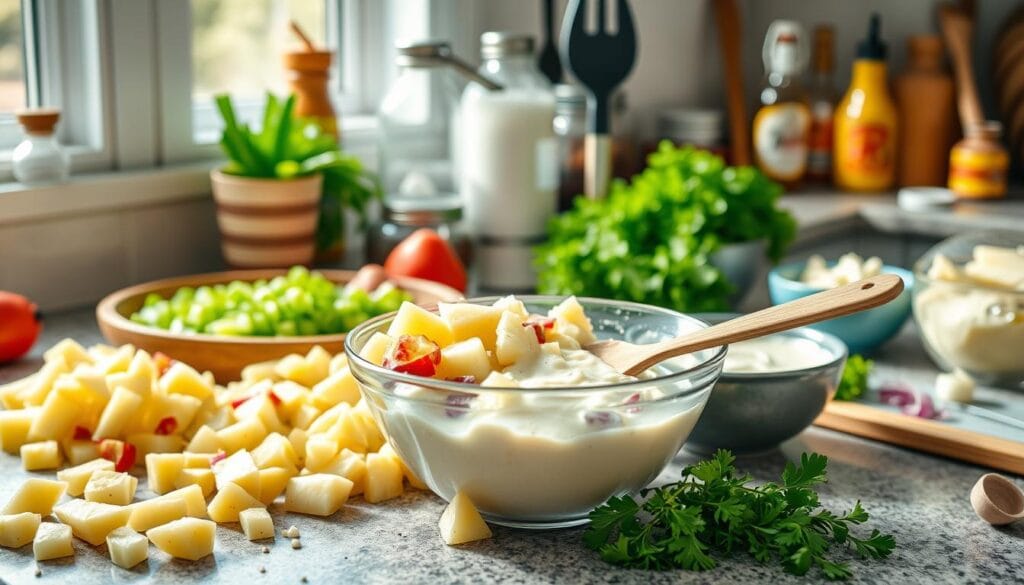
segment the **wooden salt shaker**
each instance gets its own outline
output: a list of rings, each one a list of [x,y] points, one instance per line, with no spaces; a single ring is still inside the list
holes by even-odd
[[[340,142],[337,120],[328,89],[333,52],[318,50],[297,25],[293,22],[290,27],[304,45],[305,51],[287,52],[282,55],[284,68],[289,72],[289,90],[296,95],[295,114],[300,117],[315,119],[325,133],[332,135]]]

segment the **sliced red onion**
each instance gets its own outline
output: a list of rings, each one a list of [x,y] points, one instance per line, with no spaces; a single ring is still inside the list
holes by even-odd
[[[617,426],[621,425],[621,417],[616,413],[608,411],[587,411],[583,413],[583,419],[588,426],[603,427]]]
[[[908,386],[900,384],[890,384],[879,389],[880,400],[886,404],[899,407],[903,414],[931,420],[944,418],[946,414],[944,410],[937,409],[931,395],[923,392],[919,392]]]

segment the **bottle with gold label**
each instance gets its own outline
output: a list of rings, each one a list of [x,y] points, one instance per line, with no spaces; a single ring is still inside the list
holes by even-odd
[[[806,174],[808,159],[808,146],[811,116],[807,95],[800,82],[807,60],[806,40],[804,31],[797,22],[780,20],[772,23],[767,32],[763,53],[766,70],[766,79],[760,94],[761,106],[753,120],[753,143],[756,165],[769,177],[789,187],[797,186]]]
[[[880,37],[880,17],[874,13],[871,18],[868,36],[858,46],[849,88],[836,109],[834,129],[834,176],[836,185],[843,190],[877,192],[892,189],[895,183],[896,168],[897,111],[887,85],[886,46]]]

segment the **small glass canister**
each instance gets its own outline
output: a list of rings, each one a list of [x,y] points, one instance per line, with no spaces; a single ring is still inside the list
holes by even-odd
[[[950,158],[948,186],[960,198],[996,198],[1005,196],[1007,189],[1007,176],[1009,165],[1009,155],[1000,141],[1002,127],[1000,123],[995,121],[988,121],[981,124],[970,126],[965,129],[965,138],[952,147]]]
[[[16,179],[25,185],[38,185],[62,182],[67,180],[69,171],[69,162],[55,136],[54,129],[60,117],[60,110],[55,108],[20,109],[15,115],[24,130],[25,138],[14,150],[12,158],[13,172]]]
[[[367,238],[367,257],[369,262],[383,264],[390,253],[400,242],[420,228],[431,228],[450,244],[458,254],[464,265],[469,266],[471,258],[471,245],[460,224],[462,217],[462,200],[457,196],[443,196],[396,197],[385,200],[382,212],[382,220],[369,231]]]

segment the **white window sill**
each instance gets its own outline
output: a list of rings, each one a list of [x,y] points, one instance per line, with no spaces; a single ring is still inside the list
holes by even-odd
[[[220,160],[210,159],[193,163],[152,169],[118,171],[79,175],[73,174],[67,183],[41,186],[29,186],[16,182],[0,183],[0,226],[110,210],[143,207],[162,203],[208,197],[210,193],[209,171],[221,164]],[[377,125],[375,116],[342,116],[343,150],[357,157],[372,168]]]

